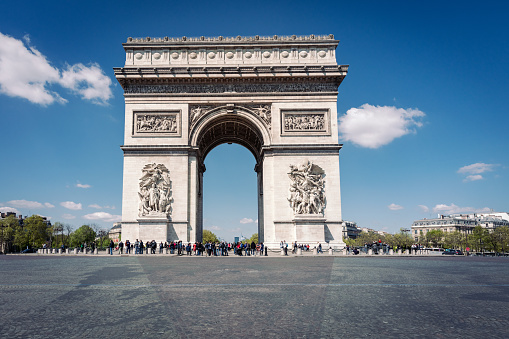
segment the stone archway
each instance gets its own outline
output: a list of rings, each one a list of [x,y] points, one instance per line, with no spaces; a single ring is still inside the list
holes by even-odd
[[[191,128],[190,139],[191,145],[197,148],[198,176],[197,180],[199,184],[197,203],[198,215],[202,217],[197,220],[197,230],[196,239],[200,242],[203,231],[203,175],[206,169],[204,163],[205,159],[211,150],[224,143],[235,143],[245,147],[253,154],[256,164],[254,169],[257,173],[258,233],[261,242],[264,238],[263,209],[263,147],[270,144],[270,136],[267,125],[270,121],[270,106],[266,105],[243,106],[242,104],[232,104],[213,107],[203,107],[199,105],[195,105],[190,108],[191,112],[196,111],[200,112]],[[260,109],[268,110],[262,118],[258,113]]]
[[[331,247],[342,247],[343,222],[341,215],[339,152],[342,146],[338,142],[337,119],[337,90],[347,73],[348,66],[337,64],[335,53],[338,42],[332,35],[320,36],[311,35],[302,37],[170,38],[129,39],[123,45],[126,52],[125,67],[115,69],[115,76],[124,89],[125,105],[124,172],[122,216],[122,239],[195,242],[201,238],[203,227],[203,208],[202,189],[205,156],[215,147],[223,143],[237,143],[247,148],[255,157],[258,182],[259,237],[270,247],[278,246],[280,241],[307,243],[327,242]]]

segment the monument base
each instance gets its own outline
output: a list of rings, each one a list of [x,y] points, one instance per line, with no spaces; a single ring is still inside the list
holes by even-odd
[[[293,220],[289,221],[279,221],[275,222],[275,229],[276,241],[264,242],[272,250],[279,248],[281,241],[287,241],[289,249],[293,247],[293,243],[297,240],[298,245],[308,245],[312,248],[321,244],[323,250],[330,248],[337,249],[341,249],[346,246],[342,239],[343,223],[339,221],[335,222],[329,221],[322,215],[310,214],[295,215]]]

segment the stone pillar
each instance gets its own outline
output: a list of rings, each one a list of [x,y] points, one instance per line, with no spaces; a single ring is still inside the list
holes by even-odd
[[[313,247],[312,253],[313,255],[317,255],[318,253],[316,246],[314,249]]]
[[[329,250],[329,255],[333,255],[333,250],[331,247]]]
[[[342,253],[343,255],[347,255],[347,249],[345,248],[343,248]]]
[[[302,255],[302,248],[297,248],[297,255]]]
[[[285,255],[283,247],[280,252],[280,255],[283,256]]]
[[[392,255],[390,256],[394,255],[394,253],[393,249],[390,249],[389,251],[389,255]]]
[[[61,254],[62,254],[62,249],[60,249],[62,248],[58,249],[58,253]]]
[[[368,249],[368,255],[373,255],[373,251],[370,247],[370,249]]]
[[[78,254],[78,249],[76,248],[75,247],[74,252],[75,255]]]

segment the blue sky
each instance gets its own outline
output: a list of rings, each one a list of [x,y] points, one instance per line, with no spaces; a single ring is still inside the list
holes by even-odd
[[[0,111],[1,122],[0,211],[12,210],[25,215],[40,214],[76,227],[93,222],[100,228],[109,228],[121,213],[123,155],[119,147],[123,141],[124,102],[122,89],[114,78],[112,68],[123,66],[125,54],[121,45],[128,37],[274,35],[334,34],[340,42],[337,52],[337,63],[350,65],[349,73],[339,89],[338,106],[343,147],[340,153],[343,217],[361,226],[394,232],[411,225],[413,220],[442,213],[485,211],[509,211],[507,189],[509,185],[508,144],[509,43],[508,4],[501,1],[428,1],[419,3],[407,1],[324,1],[312,3],[306,1],[258,2],[249,5],[239,2],[188,2],[154,1],[144,4],[132,1],[112,2],[25,1],[21,4],[2,2],[0,8]],[[238,145],[221,145],[207,156],[204,189],[204,226],[229,241],[241,233],[248,236],[256,231],[257,208],[254,157]]]

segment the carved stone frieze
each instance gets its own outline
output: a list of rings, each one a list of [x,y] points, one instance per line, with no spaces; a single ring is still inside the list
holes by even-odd
[[[145,165],[142,171],[143,174],[139,182],[139,190],[138,194],[139,198],[139,208],[138,217],[169,217],[171,214],[171,204],[173,201],[171,187],[171,183],[168,169],[162,164],[157,164],[153,163]]]
[[[294,110],[281,110],[281,133],[284,135],[330,135],[330,115],[328,110],[320,109],[298,109]]]
[[[320,167],[308,161],[308,162],[299,166],[290,165],[290,171],[288,174],[291,181],[288,201],[290,202],[290,206],[296,215],[311,214],[323,214],[325,206],[325,183],[324,179],[325,173]]]
[[[263,83],[253,84],[249,83],[227,84],[172,84],[154,85],[124,84],[124,92],[127,94],[174,94],[187,93],[191,94],[200,93],[253,93],[260,92],[271,93],[294,92],[337,92],[338,84],[334,83],[299,83]]]
[[[313,131],[325,131],[326,129],[325,113],[319,113],[317,114],[285,114],[284,123],[284,131],[306,131],[308,130]]]
[[[180,112],[135,112],[133,122],[133,134],[137,136],[148,135],[180,135]]]

